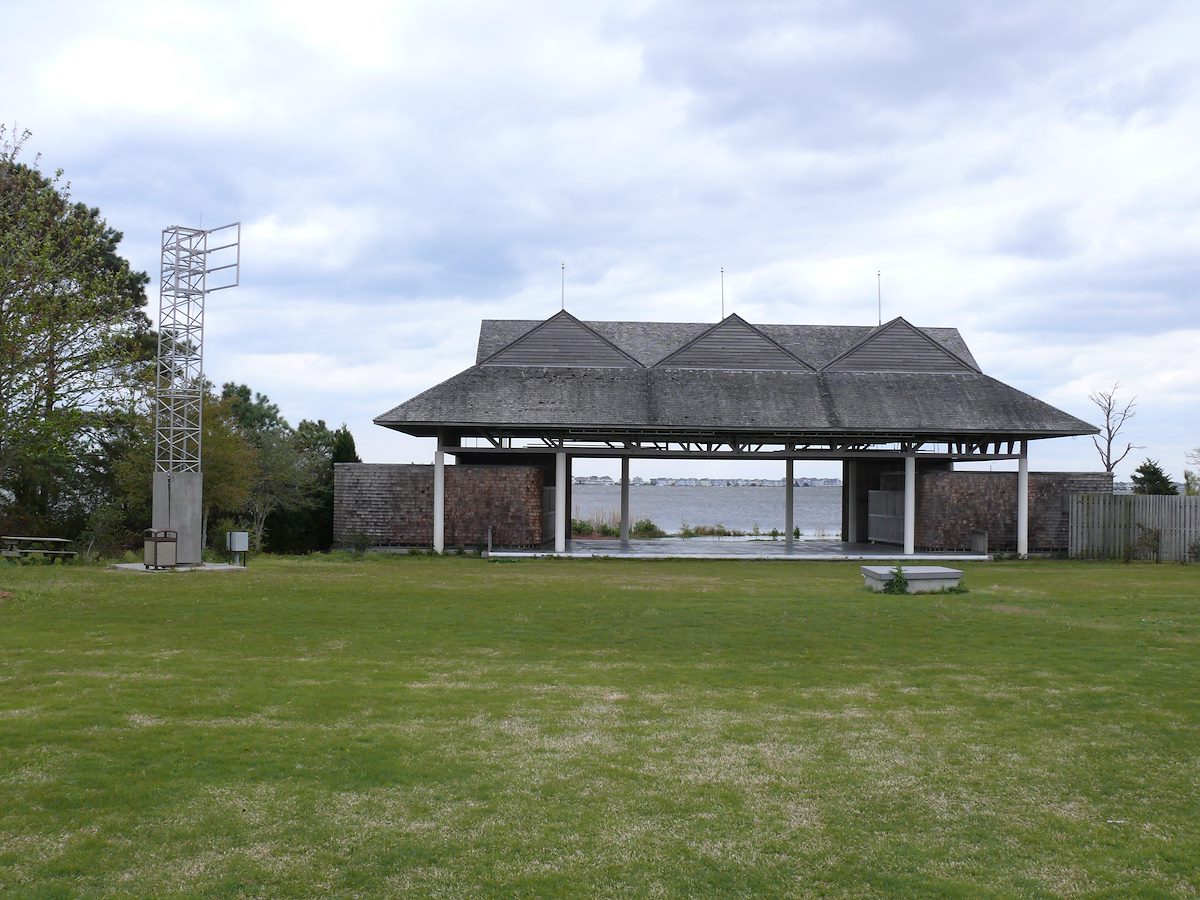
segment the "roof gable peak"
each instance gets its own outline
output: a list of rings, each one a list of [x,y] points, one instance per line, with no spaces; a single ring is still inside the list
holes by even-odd
[[[563,308],[478,363],[484,366],[585,367],[612,368],[644,368],[643,364]]]
[[[815,371],[814,367],[799,358],[736,313],[732,313],[710,327],[656,363],[653,367],[708,369],[785,371]]]
[[[821,372],[870,371],[874,372],[929,373],[980,372],[978,368],[964,360],[928,334],[900,315],[873,329],[858,342],[823,366]]]

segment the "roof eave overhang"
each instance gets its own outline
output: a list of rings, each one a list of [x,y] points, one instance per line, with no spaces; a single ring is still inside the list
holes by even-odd
[[[620,425],[616,424],[566,425],[559,423],[531,424],[512,424],[469,422],[444,422],[388,421],[377,417],[374,424],[417,437],[434,437],[443,432],[453,432],[461,436],[485,437],[491,435],[566,438],[589,440],[644,438],[649,439],[706,439],[723,436],[756,439],[767,442],[785,441],[869,439],[881,442],[911,439],[930,441],[993,440],[1034,440],[1099,434],[1099,429],[1032,430],[1028,429],[954,429],[940,428],[871,430],[859,428],[831,429],[768,429],[753,427]]]

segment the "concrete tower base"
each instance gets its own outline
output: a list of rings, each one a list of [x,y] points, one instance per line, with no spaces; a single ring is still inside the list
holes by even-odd
[[[202,524],[202,506],[203,474],[198,472],[167,473],[155,472],[153,478],[152,529],[170,529],[178,532],[177,553],[177,565],[199,565],[202,560],[203,541]]]

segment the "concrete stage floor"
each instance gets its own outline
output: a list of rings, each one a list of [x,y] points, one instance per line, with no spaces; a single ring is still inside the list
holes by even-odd
[[[755,540],[744,538],[661,538],[645,540],[631,540],[627,549],[622,549],[620,541],[615,539],[577,539],[568,543],[566,552],[560,554],[548,550],[492,551],[491,556],[497,558],[530,558],[534,557],[667,559],[674,558],[808,560],[823,560],[982,561],[990,560],[990,555],[967,552],[920,552],[906,557],[896,546],[855,543],[816,539],[795,541],[793,552],[787,553],[785,540]]]

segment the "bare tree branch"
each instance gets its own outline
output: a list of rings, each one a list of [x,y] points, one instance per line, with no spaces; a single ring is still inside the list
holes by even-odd
[[[1104,421],[1100,435],[1092,438],[1095,447],[1107,472],[1112,473],[1116,466],[1120,464],[1133,449],[1143,449],[1143,447],[1126,442],[1125,448],[1118,453],[1114,446],[1125,425],[1135,414],[1137,396],[1135,395],[1122,405],[1117,395],[1121,383],[1116,381],[1110,389],[1093,391],[1088,398],[1103,413]]]

